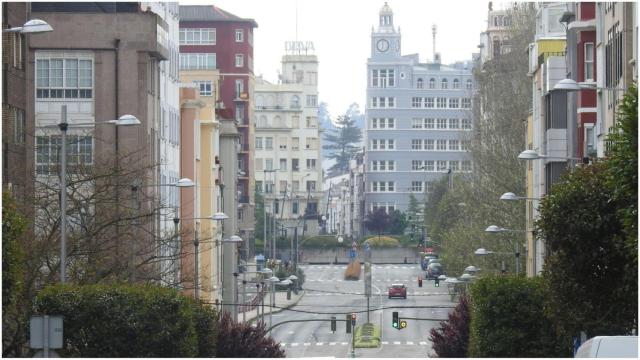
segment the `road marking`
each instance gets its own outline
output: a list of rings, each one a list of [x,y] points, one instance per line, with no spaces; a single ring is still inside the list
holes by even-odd
[[[332,346],[336,345],[336,343],[334,342],[330,342],[329,345]]]
[[[423,341],[420,341],[419,344],[422,345],[427,345],[427,342]]]
[[[323,342],[318,342],[317,341],[316,346],[322,346],[323,344]]]
[[[309,346],[312,344],[308,343],[304,343],[303,346]]]
[[[381,344],[383,345],[387,345],[390,343],[387,341],[382,341]]]
[[[406,344],[409,345],[413,345],[415,344],[411,341],[407,341]]]
[[[288,334],[294,334],[294,331],[289,331]]]
[[[341,345],[348,345],[348,342],[341,342]]]
[[[286,346],[286,343],[282,342],[284,343],[280,343],[280,344],[282,347]]]
[[[291,347],[297,347],[298,345],[298,343],[293,343],[292,342]]]
[[[394,341],[394,345],[401,345],[401,342],[399,341]]]

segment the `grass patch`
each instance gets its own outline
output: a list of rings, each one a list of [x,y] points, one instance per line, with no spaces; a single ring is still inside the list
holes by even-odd
[[[379,327],[371,323],[367,323],[356,327],[354,337],[355,337],[354,344],[354,348],[376,348],[380,346],[380,331]]]

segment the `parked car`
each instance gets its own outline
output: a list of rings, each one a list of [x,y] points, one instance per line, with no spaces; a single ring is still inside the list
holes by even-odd
[[[638,358],[638,336],[597,336],[584,342],[577,350],[575,356],[577,358]]]
[[[428,265],[430,261],[435,260],[437,260],[437,256],[433,255],[427,255],[422,259],[421,264],[422,270],[426,270]]]
[[[442,265],[440,263],[436,262],[431,262],[427,267],[426,279],[435,279],[437,278],[441,275],[443,275]]]
[[[392,284],[388,291],[388,296],[389,298],[396,297],[401,297],[405,299],[407,298],[407,288],[403,285],[405,284]]]

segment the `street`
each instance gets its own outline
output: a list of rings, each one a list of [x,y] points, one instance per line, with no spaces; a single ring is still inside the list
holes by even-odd
[[[347,314],[357,312],[357,325],[363,324],[367,317],[367,307],[364,295],[364,280],[350,281],[343,280],[346,265],[307,265],[302,267],[306,276],[304,287],[306,294],[296,306],[273,315],[274,328],[271,334],[285,350],[287,357],[315,357],[324,356],[349,357],[351,352],[351,334],[346,333],[344,321],[338,321],[335,333],[330,332],[330,321],[313,321],[278,324],[289,320],[311,320],[330,319],[333,315],[339,320],[344,320]],[[418,287],[417,278],[423,274],[418,265],[372,265],[372,296],[370,300],[370,322],[381,327],[381,347],[372,349],[356,349],[355,353],[356,357],[426,357],[431,349],[428,339],[428,330],[438,324],[434,321],[407,320],[408,326],[402,330],[396,330],[391,325],[393,311],[398,311],[400,317],[445,319],[450,308],[446,308],[454,305],[450,300],[446,286],[434,287],[433,281],[423,281],[423,287]],[[407,299],[387,299],[387,288],[392,283],[403,283],[408,287]],[[423,308],[426,306],[440,306],[445,308]]]

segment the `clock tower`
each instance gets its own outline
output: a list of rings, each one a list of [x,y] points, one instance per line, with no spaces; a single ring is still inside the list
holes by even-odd
[[[397,32],[393,24],[393,12],[387,3],[385,2],[379,13],[379,23],[376,31],[372,27],[371,42],[371,58],[387,58],[400,57],[401,51],[401,38],[399,28]]]

